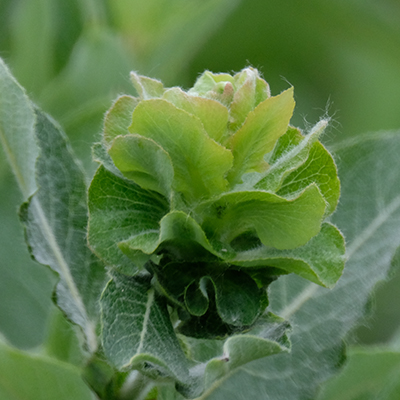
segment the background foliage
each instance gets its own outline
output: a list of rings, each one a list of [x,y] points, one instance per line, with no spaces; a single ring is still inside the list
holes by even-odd
[[[369,132],[381,130],[382,137],[396,136],[395,131],[400,129],[400,73],[400,4],[394,0],[369,1],[349,0],[306,0],[301,2],[270,0],[150,0],[99,1],[89,0],[0,0],[0,55],[7,61],[13,73],[32,99],[59,121],[69,136],[75,151],[89,173],[95,170],[90,155],[91,144],[99,135],[103,114],[118,93],[134,93],[128,78],[130,69],[163,80],[166,86],[179,85],[190,88],[199,73],[206,69],[214,71],[237,71],[249,64],[261,70],[274,95],[293,84],[297,103],[292,124],[306,129],[325,114],[333,117],[331,128],[322,140],[340,155],[339,164],[347,165],[354,173],[355,190],[365,190],[365,199],[374,199],[367,210],[371,219],[375,217],[375,207],[380,207],[378,193],[386,185],[399,186],[398,174],[386,175],[395,165],[399,158],[396,152],[387,153],[390,145],[373,153],[375,146],[366,144],[359,149],[379,166],[368,173],[373,179],[356,179],[365,170],[347,155],[342,143],[351,140],[362,142]],[[16,211],[22,199],[2,154],[0,160],[0,222],[0,331],[10,343],[21,349],[31,349],[37,346],[52,348],[52,330],[56,324],[69,338],[71,327],[62,321],[51,300],[55,277],[51,271],[32,262],[25,248],[22,229]],[[398,283],[400,279],[394,259],[392,268],[394,279],[380,287],[368,304],[368,326],[349,333],[348,343],[385,343],[386,347],[375,350],[371,353],[390,353],[395,367],[398,363],[400,318]],[[353,368],[365,354],[356,349],[349,354],[356,359],[348,368]],[[79,356],[73,353],[62,356],[78,363]],[[335,398],[335,393],[327,387],[325,398]],[[285,310],[285,306],[276,302],[276,310]],[[382,374],[384,383],[391,371]],[[352,232],[345,232],[347,238],[351,240]],[[355,205],[341,204],[343,208]],[[364,298],[360,295],[361,307]]]

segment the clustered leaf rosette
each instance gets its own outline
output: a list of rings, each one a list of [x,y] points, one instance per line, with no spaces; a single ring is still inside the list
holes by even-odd
[[[264,312],[268,304],[266,287],[279,275],[293,273],[325,287],[332,287],[340,277],[344,266],[344,240],[337,228],[324,220],[335,210],[339,197],[340,187],[336,166],[330,154],[318,140],[328,121],[322,120],[306,135],[289,124],[295,105],[292,88],[272,97],[268,85],[255,68],[247,68],[234,75],[204,72],[190,90],[184,92],[180,87],[164,88],[161,82],[132,73],[131,78],[139,97],[125,95],[118,98],[105,117],[103,142],[94,148],[95,158],[102,163],[94,178],[89,191],[89,242],[93,250],[118,274],[129,276],[146,273],[151,276],[151,287],[179,313],[179,333],[192,337],[214,338],[249,329]]]

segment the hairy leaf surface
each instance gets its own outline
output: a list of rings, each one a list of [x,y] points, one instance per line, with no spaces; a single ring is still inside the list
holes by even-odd
[[[87,343],[90,350],[94,351],[97,346],[95,331],[98,312],[97,303],[105,278],[105,273],[103,265],[91,252],[86,243],[87,210],[86,205],[86,184],[85,177],[81,169],[76,163],[64,135],[46,115],[37,110],[36,114],[37,120],[35,127],[36,140],[40,148],[40,153],[36,165],[37,184],[40,189],[21,208],[21,219],[25,226],[27,239],[30,246],[31,252],[35,259],[42,264],[48,265],[60,275],[60,281],[57,286],[57,303],[72,321],[81,326],[86,336]]]
[[[122,369],[137,368],[143,373],[155,378],[162,376],[172,378],[186,385],[190,380],[187,361],[173,329],[165,302],[156,294],[150,283],[149,277],[145,276],[128,277],[118,274],[114,274],[113,278],[106,287],[101,299],[102,315],[102,327],[103,346],[106,354],[109,359],[117,368]]]
[[[137,267],[132,262],[118,247],[118,243],[139,235],[158,232],[160,219],[168,212],[168,203],[164,197],[154,192],[143,189],[133,182],[115,175],[101,166],[94,177],[89,189],[89,235],[88,239],[91,247],[109,266],[114,266],[120,269],[126,269],[131,272]]]
[[[278,315],[289,320],[293,326],[291,354],[280,354],[247,364],[229,377],[220,379],[203,398],[208,400],[257,398],[279,400],[301,400],[313,398],[319,385],[336,371],[342,360],[342,339],[362,315],[370,292],[376,283],[386,277],[393,256],[400,243],[400,171],[397,167],[389,169],[387,165],[396,165],[400,148],[400,134],[395,131],[381,134],[361,136],[353,141],[340,142],[335,147],[342,184],[342,199],[332,219],[344,233],[348,243],[347,257],[348,261],[343,276],[332,290],[321,288],[294,275],[282,277],[272,284],[270,292],[271,309]]]
[[[177,108],[166,100],[158,99],[143,101],[135,108],[132,118],[132,124],[129,128],[129,132],[151,138],[166,151],[171,158],[174,169],[174,189],[183,193],[192,201],[203,197],[208,197],[213,194],[222,192],[228,186],[224,176],[231,166],[233,158],[231,152],[218,144],[208,136],[200,120],[196,117],[183,110]]]

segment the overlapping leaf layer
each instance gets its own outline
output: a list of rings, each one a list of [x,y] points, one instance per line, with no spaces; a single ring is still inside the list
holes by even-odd
[[[95,147],[95,157],[101,164],[89,188],[89,243],[94,251],[111,269],[113,277],[103,295],[103,343],[106,354],[118,368],[135,367],[153,377],[155,373],[174,379],[188,396],[196,395],[214,379],[209,376],[218,376],[252,359],[287,349],[279,343],[285,333],[261,335],[257,326],[266,324],[264,313],[268,305],[267,286],[280,275],[293,273],[325,287],[333,287],[342,273],[344,262],[344,240],[337,227],[324,220],[336,209],[340,188],[336,166],[331,156],[318,140],[328,121],[322,120],[306,135],[289,125],[294,107],[293,88],[271,97],[268,85],[253,68],[248,68],[235,75],[204,73],[187,93],[179,88],[165,89],[161,82],[132,73],[131,78],[139,97],[120,96],[106,115],[103,142]],[[189,339],[184,347],[190,350],[194,340],[218,340],[224,344],[224,368],[215,359],[202,368],[193,360],[186,365],[175,358],[185,357],[174,331]],[[247,360],[233,349],[251,342],[258,350]],[[155,332],[162,332],[172,344],[161,348]],[[196,379],[200,367],[206,372],[200,385]],[[176,323],[175,331],[171,324],[171,316]]]

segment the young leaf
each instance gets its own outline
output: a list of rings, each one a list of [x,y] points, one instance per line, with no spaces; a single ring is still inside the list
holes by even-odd
[[[289,174],[284,180],[277,194],[286,197],[298,192],[302,190],[310,184],[314,182],[317,184],[324,198],[327,202],[327,206],[325,214],[327,216],[333,213],[339,200],[340,190],[340,183],[337,174],[337,168],[331,155],[320,142],[316,142],[312,146],[308,157],[305,163]]]
[[[230,151],[219,145],[213,140],[209,138],[200,120],[187,112],[177,108],[166,100],[158,99],[154,99],[141,102],[133,111],[132,124],[129,128],[130,133],[138,134],[153,140],[167,152],[171,158],[175,173],[174,180],[174,189],[183,193],[191,200],[197,199],[220,193],[226,188],[227,184],[224,175],[232,166],[232,155]]]
[[[32,255],[39,262],[49,266],[60,275],[60,280],[57,286],[57,303],[70,319],[81,327],[86,337],[87,345],[90,351],[95,351],[97,347],[97,341],[95,330],[98,314],[97,303],[105,278],[105,273],[103,265],[90,251],[86,244],[87,209],[86,204],[86,186],[85,177],[81,169],[77,164],[63,134],[46,115],[37,110],[36,117],[35,133],[40,152],[36,165],[36,177],[39,190],[21,207],[20,216],[25,226],[26,234]]]
[[[221,143],[227,129],[228,117],[228,109],[220,103],[214,100],[201,97],[187,95],[184,91],[177,87],[170,88],[164,93],[163,98],[169,101],[177,107],[186,111],[189,113],[198,117],[202,123],[209,137],[215,140],[216,142]]]
[[[243,124],[246,119],[249,112],[253,111],[256,106],[261,102],[267,99],[270,95],[269,87],[266,81],[260,78],[258,74],[258,71],[252,68],[247,68],[235,75],[235,85],[237,89],[234,95],[233,100],[230,106],[230,118],[231,116],[230,130],[235,131]]]
[[[265,154],[272,150],[276,142],[286,131],[294,109],[293,89],[291,88],[277,96],[271,97],[259,104],[254,110],[249,113],[245,122],[239,130],[231,137],[230,146],[232,150],[234,158],[233,169],[229,172],[228,179],[231,184],[239,183],[243,174],[248,172],[265,170],[266,164],[263,158]]]
[[[83,380],[81,376],[81,370],[69,364],[53,359],[30,354],[19,351],[8,346],[0,341],[0,398],[3,400],[13,400],[17,399],[30,400],[46,399],[69,400],[95,400],[96,396],[89,388]]]
[[[109,153],[114,162],[116,167],[122,172],[124,176],[134,181],[144,189],[153,190],[163,195],[169,200],[171,194],[174,172],[171,159],[166,151],[155,142],[142,136],[129,134],[124,136],[119,136],[114,140],[110,149]]]
[[[118,97],[110,109],[107,111],[104,122],[104,138],[105,144],[109,147],[113,141],[117,136],[125,135],[129,133],[128,129],[132,121],[132,113],[139,101],[137,98],[126,95]]]
[[[325,201],[316,185],[312,184],[294,199],[288,200],[274,194],[263,191],[230,192],[221,196],[216,200],[201,204],[197,210],[204,219],[201,225],[209,237],[217,236],[220,241],[229,245],[232,240],[249,231],[255,230],[261,241],[266,246],[270,246],[280,249],[289,249],[303,245],[319,232],[326,205]]]
[[[366,135],[337,144],[336,149],[342,185],[342,197],[337,210],[332,219],[344,233],[348,241],[347,262],[344,274],[332,290],[321,288],[294,275],[282,277],[272,283],[269,297],[272,311],[291,322],[293,329],[291,340],[293,344],[291,354],[280,354],[247,364],[210,390],[205,398],[209,400],[253,398],[267,398],[278,400],[313,398],[319,385],[337,371],[343,359],[343,347],[342,340],[363,314],[368,297],[375,284],[386,277],[394,254],[400,243],[400,169],[386,167],[396,164],[400,150],[400,135],[397,131],[384,134]]]
[[[209,242],[203,230],[195,220],[185,213],[181,211],[172,211],[163,217],[159,222],[159,232],[147,230],[140,234],[132,235],[129,239],[120,242],[119,247],[127,254],[135,257],[137,250],[147,254],[151,254],[162,248],[166,249],[172,253],[178,260],[191,260],[192,262],[202,258],[206,259],[210,258],[210,254],[217,256],[219,255]]]
[[[120,274],[114,274],[112,279],[108,284],[101,298],[102,320],[102,334],[104,351],[108,359],[119,369],[124,370],[132,368],[138,369],[144,374],[153,378],[168,377],[187,385],[190,380],[187,361],[172,327],[166,304],[155,292],[151,286],[149,276],[143,276],[127,277]]]
[[[264,174],[252,174],[252,179],[254,187],[258,189],[276,192],[281,186],[284,179],[294,170],[302,165],[306,161],[309,156],[310,149],[314,143],[318,140],[320,135],[327,125],[327,121],[322,121],[313,128],[313,130],[304,138],[298,129],[289,127],[285,134],[279,138],[269,160],[270,167]],[[247,177],[245,184],[249,185],[249,180]]]
[[[134,72],[130,72],[130,77],[135,89],[139,95],[140,99],[145,100],[153,98],[162,97],[164,90],[163,84],[159,81],[148,77],[139,75]]]

